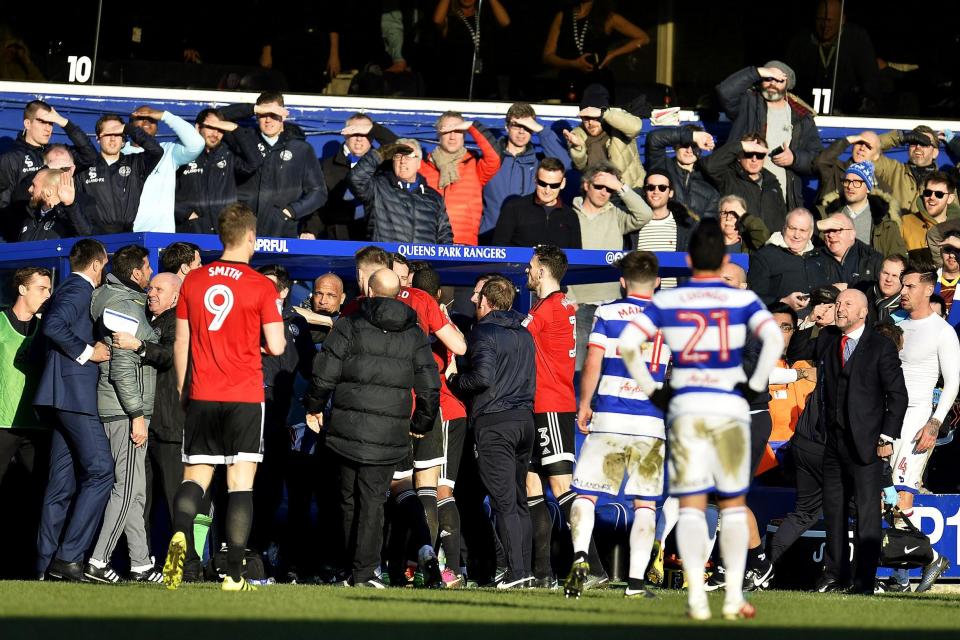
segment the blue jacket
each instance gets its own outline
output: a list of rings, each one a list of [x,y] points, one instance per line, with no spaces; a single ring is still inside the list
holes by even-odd
[[[538,152],[531,143],[516,157],[506,153],[507,138],[500,138],[494,146],[501,158],[501,165],[499,170],[483,189],[483,209],[479,233],[492,233],[496,225],[504,201],[511,196],[532,194],[535,189],[536,170],[540,160],[545,157],[556,157],[562,162],[566,171],[570,171],[571,163],[569,154],[559,135],[551,129],[545,127],[538,136],[544,151]]]
[[[513,410],[529,410],[532,414],[536,381],[535,347],[532,337],[524,326],[525,316],[514,310],[491,312],[476,324],[470,334],[468,351],[469,365],[463,372],[450,378],[449,389],[462,398],[473,397],[470,406],[470,416],[472,420],[484,415]]]
[[[97,389],[99,373],[99,366],[90,360],[81,365],[77,360],[87,348],[95,344],[91,311],[91,300],[94,289],[84,278],[74,273],[70,275],[51,297],[41,323],[41,333],[47,339],[49,348],[46,354],[44,370],[34,400],[34,406],[46,406],[61,410],[98,416]]]

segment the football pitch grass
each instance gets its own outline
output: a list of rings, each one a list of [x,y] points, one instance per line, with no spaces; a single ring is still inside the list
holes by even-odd
[[[175,592],[154,584],[110,586],[7,581],[0,583],[0,639],[127,640],[208,640],[254,638],[285,640],[355,637],[388,640],[549,639],[656,638],[660,640],[685,640],[689,638],[762,638],[818,640],[841,637],[846,640],[884,638],[957,638],[960,633],[960,594],[936,593],[871,597],[774,591],[752,594],[758,618],[733,622],[717,619],[696,623],[685,619],[685,593],[661,590],[655,600],[625,600],[620,590],[590,591],[579,600],[565,600],[561,592],[473,590],[462,591],[382,590],[286,585],[264,586],[254,593],[222,593],[217,584],[185,585]],[[710,601],[716,617],[720,611],[722,594],[713,594]]]

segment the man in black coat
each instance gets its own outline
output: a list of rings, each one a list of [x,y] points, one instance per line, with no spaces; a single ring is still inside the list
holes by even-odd
[[[518,246],[529,247],[541,244],[550,244],[563,248],[580,249],[582,243],[579,219],[575,212],[560,200],[560,193],[565,188],[564,167],[560,159],[548,157],[540,161],[536,174],[536,186],[533,194],[516,196],[506,200],[500,212],[491,243],[496,246]]]
[[[780,180],[787,209],[803,206],[802,177],[813,175],[815,158],[823,149],[811,107],[789,92],[796,83],[795,73],[787,64],[774,60],[761,67],[748,67],[732,74],[716,87],[721,105],[726,115],[733,121],[728,140],[738,140],[747,133],[757,132],[768,142],[771,149],[782,149],[781,153],[771,154],[764,165]],[[778,225],[767,226],[774,229]]]
[[[228,105],[220,110],[224,118],[233,121],[256,117],[258,129],[257,146],[263,158],[261,165],[250,177],[238,183],[238,200],[251,208],[257,216],[257,236],[298,237],[302,222],[326,203],[327,191],[320,166],[313,148],[306,140],[303,131],[296,125],[285,121],[288,115],[281,93],[264,92],[258,97],[255,105],[243,104]]]
[[[884,257],[869,245],[857,239],[853,221],[844,213],[836,213],[817,223],[817,227],[823,232],[825,246],[815,250],[805,257],[808,282],[813,288],[839,284],[851,287],[865,288],[878,279]]]
[[[526,498],[526,479],[534,438],[533,400],[536,383],[534,338],[525,330],[525,316],[511,309],[516,293],[513,283],[501,276],[493,276],[482,286],[477,304],[477,323],[471,332],[468,351],[469,365],[463,373],[452,376],[449,380],[450,390],[462,397],[471,397],[470,420],[474,435],[479,474],[489,494],[498,534],[508,565],[506,576],[497,586],[502,589],[525,588],[534,578],[529,572],[532,529]]]
[[[381,147],[396,141],[398,137],[387,128],[375,122],[366,114],[358,113],[349,117],[340,133],[344,138],[344,143],[333,156],[322,159],[321,166],[328,193],[327,203],[305,222],[303,231],[319,238],[323,233],[328,239],[349,240],[367,240],[367,213],[360,198],[350,189],[347,178],[350,171],[372,148],[373,141]]]
[[[333,393],[333,408],[326,436],[326,446],[339,457],[341,502],[343,510],[344,539],[354,551],[352,562],[352,582],[354,586],[385,588],[374,574],[379,562],[382,539],[383,507],[396,464],[408,455],[410,436],[421,437],[432,428],[439,409],[439,374],[426,336],[418,325],[416,312],[395,298],[400,292],[399,278],[390,269],[381,269],[372,275],[358,314],[342,317],[337,321],[314,362],[312,386],[304,400],[308,427],[318,432],[323,423],[322,410]],[[415,391],[415,403],[411,417],[411,390]]]
[[[850,288],[837,296],[836,327],[827,328],[818,339],[816,349],[819,383],[823,391],[823,412],[821,417],[826,441],[823,466],[823,510],[826,530],[825,569],[817,584],[818,591],[836,590],[843,587],[849,575],[848,532],[848,506],[851,497],[856,499],[856,574],[853,579],[853,592],[872,595],[881,544],[881,516],[880,507],[882,459],[893,454],[892,442],[899,436],[907,406],[907,395],[899,356],[895,345],[865,325],[868,314],[866,295]]]
[[[418,174],[424,153],[416,139],[402,138],[379,149],[372,149],[355,164],[346,178],[351,190],[363,203],[368,223],[368,238],[376,242],[448,244],[453,242],[453,233],[443,197],[428,185],[423,176]]]
[[[30,196],[29,202],[11,204],[10,218],[18,218],[19,233],[17,240],[21,241],[44,240],[87,236],[93,233],[91,225],[76,199],[76,192],[72,173],[58,169],[44,169],[34,174],[32,183],[29,188]]]
[[[218,109],[208,108],[199,112],[195,119],[195,127],[204,139],[204,149],[197,158],[179,167],[176,172],[175,215],[178,233],[217,233],[217,219],[220,212],[225,206],[237,201],[238,194],[237,183],[248,179],[257,171],[263,162],[263,157],[258,150],[256,135],[252,130],[225,119]]]
[[[713,151],[715,144],[713,136],[698,126],[687,125],[680,127],[659,127],[652,130],[647,134],[645,144],[645,163],[648,171],[662,170],[669,176],[674,192],[673,199],[695,212],[698,216],[717,217],[720,194],[703,173],[700,162],[701,151]],[[672,147],[675,152],[675,158],[668,158],[666,151],[668,147]]]

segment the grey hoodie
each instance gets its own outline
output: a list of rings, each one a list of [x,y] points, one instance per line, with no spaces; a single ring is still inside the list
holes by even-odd
[[[104,421],[145,416],[149,418],[153,412],[156,378],[156,370],[150,366],[143,366],[141,358],[133,351],[112,347],[112,331],[103,323],[106,309],[137,319],[136,338],[144,342],[157,342],[158,338],[147,317],[145,292],[131,289],[112,274],[108,274],[105,285],[94,290],[91,303],[91,313],[95,323],[95,335],[111,349],[111,359],[101,363],[98,385],[98,406],[100,418]]]

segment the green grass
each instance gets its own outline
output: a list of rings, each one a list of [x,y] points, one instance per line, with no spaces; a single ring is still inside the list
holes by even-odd
[[[520,592],[399,590],[375,591],[344,588],[280,585],[262,588],[255,593],[221,593],[216,585],[186,585],[174,593],[152,585],[103,586],[9,581],[0,583],[0,639],[117,640],[204,640],[252,638],[277,639],[382,638],[386,640],[452,640],[561,639],[596,640],[603,638],[678,640],[725,637],[821,640],[834,637],[848,639],[956,637],[960,622],[960,594],[889,595],[872,597],[770,591],[752,597],[759,616],[751,621],[694,623],[684,618],[685,598],[682,592],[664,591],[656,600],[624,600],[618,590],[589,592],[579,601],[565,600],[559,592],[531,591]],[[718,615],[722,595],[712,595],[710,604]]]

